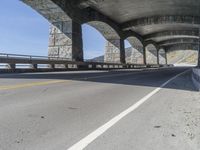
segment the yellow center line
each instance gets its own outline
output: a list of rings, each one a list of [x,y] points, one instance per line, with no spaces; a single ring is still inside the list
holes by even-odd
[[[40,86],[52,84],[60,83],[69,82],[69,80],[54,80],[52,81],[38,82],[27,83],[23,84],[11,85],[4,86],[0,86],[0,90],[8,90],[22,88],[31,87],[36,86]]]

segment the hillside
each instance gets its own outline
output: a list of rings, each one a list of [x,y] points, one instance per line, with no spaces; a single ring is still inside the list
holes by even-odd
[[[171,64],[196,64],[197,62],[197,51],[189,50],[179,50],[177,51],[172,51],[168,53],[168,63]],[[140,63],[142,62],[141,57],[138,57],[138,56],[133,59],[132,57],[131,59],[132,49],[131,47],[125,49],[126,58],[126,62],[129,62],[134,61],[135,63],[139,62]],[[102,55],[103,56],[99,56],[89,60],[87,61],[98,62],[104,62],[104,56]]]

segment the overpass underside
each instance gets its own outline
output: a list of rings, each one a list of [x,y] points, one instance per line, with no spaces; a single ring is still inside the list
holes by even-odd
[[[176,50],[190,50],[199,51],[199,42],[200,10],[200,1],[192,0],[185,1],[181,0],[153,0],[149,1],[143,0],[138,1],[124,0],[118,1],[116,2],[112,0],[100,0],[96,1],[92,0],[32,0],[21,0],[24,2],[42,15],[52,24],[51,26],[49,38],[49,56],[54,57],[64,57],[73,61],[83,61],[83,51],[82,32],[81,25],[86,23],[97,29],[105,38],[107,41],[105,48],[105,54],[104,61],[108,63],[126,63],[124,41],[128,40],[132,47],[132,56],[129,62],[137,62],[136,57],[141,60],[138,62],[144,64],[153,63],[157,64],[162,63],[167,63],[167,53]],[[198,65],[200,65],[200,57],[198,57]]]

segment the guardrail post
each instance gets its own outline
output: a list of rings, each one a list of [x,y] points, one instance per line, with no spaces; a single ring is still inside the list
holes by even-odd
[[[36,70],[38,67],[38,65],[36,64],[31,64],[31,69],[32,69]]]
[[[96,65],[94,64],[89,64],[88,67],[90,69],[96,69]]]
[[[68,64],[63,65],[65,66],[65,69],[68,69],[68,67],[69,69]]]
[[[86,65],[77,65],[77,69],[87,69],[89,67]]]
[[[8,64],[8,69],[10,69],[15,70],[16,68],[16,64]]]
[[[55,69],[55,64],[49,64],[49,68],[51,69]]]

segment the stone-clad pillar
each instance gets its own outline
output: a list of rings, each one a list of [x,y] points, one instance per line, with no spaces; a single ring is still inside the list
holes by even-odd
[[[108,63],[125,63],[125,56],[124,41],[121,39],[111,39],[107,41],[105,50],[105,54],[104,61]]]
[[[70,21],[64,21],[54,22],[51,26],[50,31],[49,42],[48,53],[49,57],[63,57],[68,59],[71,61],[83,61],[83,53],[82,34],[82,30],[81,25],[73,21],[69,20]]]

